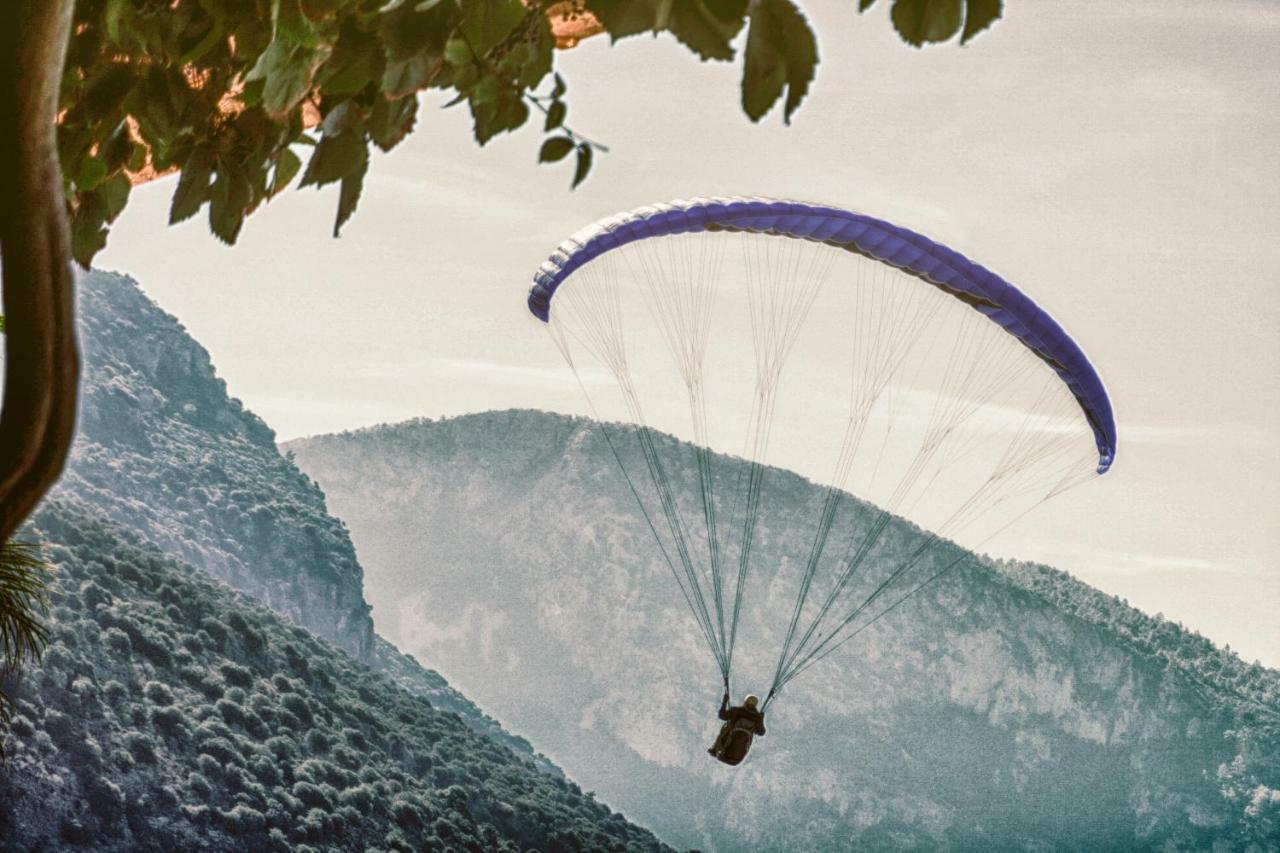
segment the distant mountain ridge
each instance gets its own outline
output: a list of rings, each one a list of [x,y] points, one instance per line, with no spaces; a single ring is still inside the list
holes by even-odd
[[[865,633],[834,665],[817,668],[793,685],[770,713],[769,734],[737,772],[715,769],[702,751],[713,730],[716,673],[599,431],[583,419],[532,411],[503,411],[437,421],[423,420],[289,442],[296,461],[325,489],[331,508],[348,523],[366,573],[365,587],[379,629],[401,648],[430,658],[455,683],[533,738],[571,774],[673,843],[720,850],[955,849],[1276,849],[1280,799],[1280,673],[1252,666],[1165,621],[1150,618],[1049,568],[975,558]],[[770,472],[766,500],[780,510],[758,530],[759,576],[753,577],[744,624],[762,637],[791,603],[796,569],[786,557],[804,545],[788,539],[789,523],[819,505],[820,490],[793,474]],[[899,523],[886,535],[887,547],[903,547],[919,533]],[[748,645],[742,657],[763,656]]]

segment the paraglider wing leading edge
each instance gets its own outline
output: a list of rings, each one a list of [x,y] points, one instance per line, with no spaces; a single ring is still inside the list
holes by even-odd
[[[1010,283],[984,267],[914,231],[868,216],[828,206],[761,198],[700,198],[639,208],[597,222],[562,243],[537,271],[528,299],[529,310],[544,323],[549,320],[552,299],[558,287],[578,268],[613,249],[647,238],[701,231],[741,231],[814,241],[861,254],[906,272],[960,299],[995,322],[1053,368],[1077,400],[1094,435],[1098,451],[1098,474],[1108,471],[1116,455],[1116,428],[1111,403],[1100,377],[1079,346],[1055,320]]]

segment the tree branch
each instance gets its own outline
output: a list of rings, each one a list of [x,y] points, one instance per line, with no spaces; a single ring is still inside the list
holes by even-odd
[[[76,342],[68,228],[55,139],[60,82],[74,5],[73,0],[8,0],[0,4],[0,268],[3,278],[3,313],[6,319],[4,396],[0,416],[0,542],[11,536],[60,475],[74,434],[80,361]]]

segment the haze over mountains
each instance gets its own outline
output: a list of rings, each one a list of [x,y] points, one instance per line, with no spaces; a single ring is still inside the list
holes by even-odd
[[[323,493],[276,450],[272,431],[225,393],[205,351],[126,277],[95,271],[78,282],[84,369],[81,427],[68,472],[24,533],[42,541],[55,573],[51,583],[50,643],[43,661],[4,685],[18,702],[11,732],[0,742],[0,850],[429,850],[659,850],[663,844],[578,788],[524,740],[507,732],[441,678],[374,635],[361,588],[361,571],[342,523],[326,512]]]
[[[51,496],[75,498],[173,555],[268,604],[272,609],[360,659],[393,673],[400,681],[494,734],[501,729],[433,673],[408,660],[375,635],[362,585],[362,573],[344,523],[327,511],[322,491],[276,448],[274,431],[227,392],[206,351],[176,319],[159,308],[126,276],[96,271],[81,278],[78,295],[84,365],[78,432],[68,467]],[[511,743],[528,752],[528,745],[513,738]]]
[[[720,685],[710,657],[599,430],[584,420],[540,412],[507,410],[435,422],[422,420],[288,443],[300,466],[318,481],[334,511],[351,526],[376,624],[396,646],[438,666],[455,684],[528,737],[583,783],[673,844],[715,849],[1207,849],[1220,841],[1232,849],[1274,849],[1280,808],[1280,674],[1235,658],[1174,624],[1151,618],[1046,567],[970,560],[791,686],[769,713],[769,733],[737,771],[720,768],[705,755]],[[786,559],[808,546],[791,524],[820,506],[821,490],[792,474],[770,472],[764,502],[774,509],[760,529],[743,628],[741,689],[758,689],[777,647],[770,630],[791,611],[797,567]],[[886,536],[886,549],[905,548],[919,533],[899,523]]]
[[[972,562],[867,632],[838,663],[813,669],[770,712],[768,735],[738,771],[717,768],[705,754],[720,685],[707,653],[598,432],[583,421],[539,412],[497,412],[440,422],[421,421],[289,444],[298,462],[276,450],[271,429],[227,394],[204,349],[125,277],[94,272],[79,283],[85,370],[81,430],[67,476],[35,521],[57,569],[49,656],[14,687],[21,704],[0,772],[0,849],[218,850],[661,849],[661,841],[708,850],[1276,849],[1280,788],[1280,677],[1044,567]],[[765,488],[777,512],[761,529],[739,688],[771,664],[770,631],[794,594],[785,554],[797,547],[789,520],[809,513],[820,496],[800,477],[771,472]],[[895,525],[889,545],[909,543],[917,531]]]

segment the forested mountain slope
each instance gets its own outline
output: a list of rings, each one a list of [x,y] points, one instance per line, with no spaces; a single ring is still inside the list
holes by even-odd
[[[375,635],[362,588],[362,573],[344,523],[328,513],[321,489],[277,450],[273,430],[228,393],[205,351],[174,317],[161,310],[128,276],[94,270],[78,280],[78,306],[84,365],[79,428],[69,465],[54,494],[77,498],[159,547],[266,603],[270,608],[394,678],[404,687],[424,694],[435,704],[458,712],[469,724],[532,756],[534,750],[524,739],[512,736],[439,677]],[[542,758],[535,757],[546,770],[559,772]]]
[[[663,845],[568,782],[466,725],[458,716],[416,696],[190,565],[162,554],[83,504],[64,499],[46,503],[27,532],[48,543],[46,554],[54,568],[50,644],[41,663],[7,686],[19,701],[0,770],[0,849],[17,851],[87,849],[102,851],[412,851],[431,850],[510,851],[659,850]]]
[[[579,418],[510,410],[435,422],[424,420],[292,442],[296,461],[325,489],[331,509],[348,523],[362,563],[377,629],[403,649],[430,660],[455,684],[534,740],[575,778],[674,844],[724,850],[1029,849],[1276,849],[1280,806],[1279,674],[1251,666],[1162,620],[1154,620],[1052,571],[973,558],[790,686],[769,713],[768,733],[741,768],[724,770],[706,756],[720,684],[708,653],[599,430]],[[806,541],[792,532],[821,505],[822,491],[797,475],[770,471],[737,658],[737,689],[758,689],[777,652],[776,626],[787,618]],[[897,522],[885,536],[885,554],[911,548],[922,532]],[[865,506],[853,502],[835,531],[843,537],[867,522]]]
[[[373,630],[361,589],[361,570],[341,522],[326,513],[322,492],[276,450],[274,431],[227,393],[225,382],[216,376],[210,357],[175,318],[161,310],[126,277],[95,270],[78,281],[78,304],[84,368],[79,426],[70,464],[58,492],[75,495],[145,536],[167,552],[188,560],[362,658],[372,651]]]

